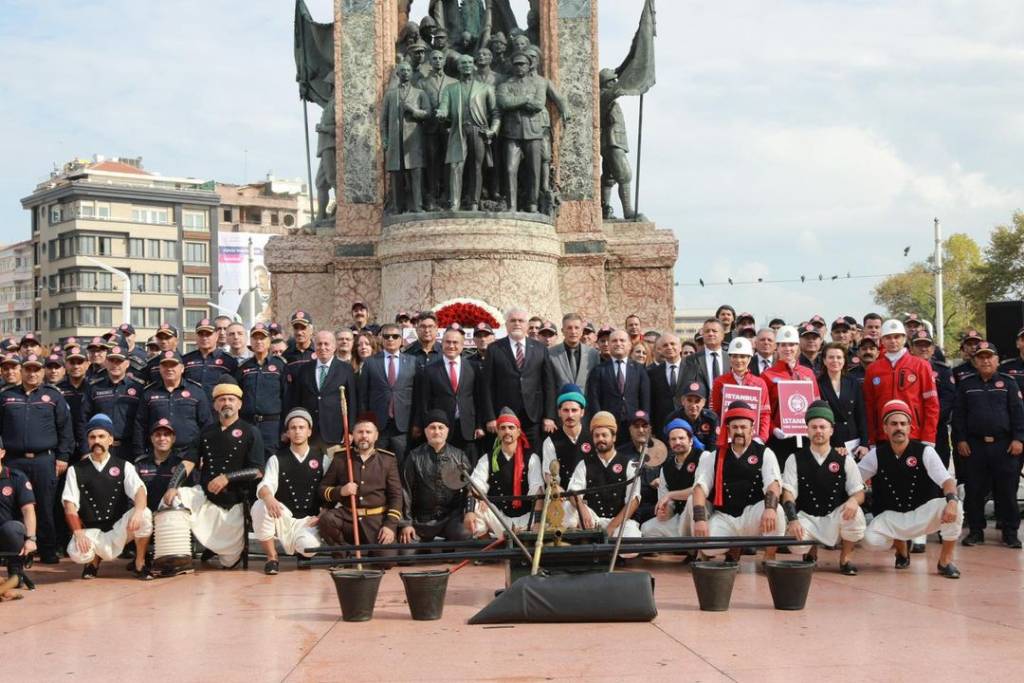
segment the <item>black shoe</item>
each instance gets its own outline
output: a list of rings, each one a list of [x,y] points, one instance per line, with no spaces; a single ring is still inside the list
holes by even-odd
[[[844,575],[849,576],[854,576],[858,575],[858,568],[848,561],[839,565],[839,572]]]
[[[971,546],[983,544],[985,543],[984,535],[982,531],[970,531],[966,537],[962,541],[962,545],[969,547]]]
[[[816,556],[812,553],[807,553],[802,556],[802,560],[805,562],[813,562],[817,560]]]
[[[925,544],[921,543],[912,543],[910,547],[910,553],[915,554],[921,554],[926,552],[926,548]]]
[[[951,562],[946,565],[937,564],[937,570],[939,575],[945,578],[956,579],[960,579],[960,570]]]
[[[757,550],[752,547],[745,547],[741,549],[743,555],[748,555],[752,556],[757,554]],[[781,552],[781,547],[778,551]]]
[[[897,553],[895,560],[895,565],[894,565],[896,569],[905,569],[910,567],[911,561],[909,555],[904,556]]]
[[[264,566],[264,573],[267,575],[277,575],[279,572],[279,561],[275,560],[268,560]]]
[[[82,579],[92,579],[98,577],[98,566],[92,563],[87,563],[83,568],[82,575]]]
[[[41,564],[52,565],[56,565],[60,563],[60,559],[56,553],[48,554],[41,555],[39,560]]]
[[[135,578],[144,581],[149,581],[155,579],[148,564],[145,564],[141,569],[137,569],[133,562],[130,571]]]
[[[221,565],[221,570],[229,570],[234,569],[240,566],[242,561],[242,557],[238,557],[240,558],[234,563],[228,566]]]
[[[204,549],[200,557],[200,561],[205,563],[212,559],[217,554],[208,549]]]
[[[1013,549],[1022,549],[1022,543],[1018,536],[1014,535],[1012,536],[1008,535],[1004,535],[1002,543],[1007,547]]]

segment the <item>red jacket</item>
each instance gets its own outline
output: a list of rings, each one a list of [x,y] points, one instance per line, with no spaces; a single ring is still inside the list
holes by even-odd
[[[761,374],[761,379],[767,384],[772,417],[771,422],[772,429],[781,428],[778,399],[778,390],[777,381],[810,381],[813,389],[813,396],[815,400],[821,399],[816,377],[811,369],[798,363],[791,369],[784,360],[777,360],[775,364]]]
[[[761,388],[761,402],[759,406],[750,406],[759,412],[759,422],[755,427],[754,437],[759,437],[765,444],[771,435],[771,411],[768,398],[768,388],[764,380],[748,371],[743,377],[739,382],[731,371],[717,377],[713,383],[711,399],[711,408],[718,416],[723,428],[719,430],[718,445],[723,447],[728,441],[728,430],[722,421],[725,406],[722,405],[723,399],[723,388],[727,384],[756,387]]]
[[[940,410],[938,395],[930,363],[905,351],[894,366],[884,354],[866,368],[863,392],[869,438],[872,444],[888,440],[882,428],[881,412],[886,402],[895,399],[905,401],[914,414],[910,438],[931,443],[937,433]]]

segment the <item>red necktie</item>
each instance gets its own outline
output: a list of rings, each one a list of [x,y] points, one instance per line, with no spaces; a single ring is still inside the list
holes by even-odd
[[[624,394],[625,382],[623,367],[623,360],[617,360],[617,381],[619,392],[620,394]]]
[[[449,378],[450,382],[453,392],[457,394],[458,388],[458,380],[455,367],[455,361],[449,361]]]
[[[394,386],[396,382],[397,378],[395,366],[394,362],[396,358],[392,355],[389,355],[388,360],[388,364],[387,379],[390,386]]]
[[[523,349],[522,342],[516,342],[516,348],[515,359],[517,368],[522,369],[524,365],[525,359],[525,355]]]

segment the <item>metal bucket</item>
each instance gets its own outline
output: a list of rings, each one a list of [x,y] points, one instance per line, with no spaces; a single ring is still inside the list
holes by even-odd
[[[735,579],[738,569],[738,564],[730,562],[714,561],[693,562],[692,568],[693,578],[701,611],[726,611],[729,607]]]
[[[782,610],[802,610],[805,605],[816,563],[812,561],[786,561],[772,560],[765,563],[765,569],[775,609]]]
[[[357,570],[345,569],[331,571],[331,575],[334,581],[344,621],[367,621],[372,619],[375,603],[381,578],[385,572],[378,570]]]
[[[412,619],[417,620],[436,620],[441,618],[443,610],[448,580],[450,572],[446,570],[432,570],[417,572],[402,572],[400,575],[404,585],[407,600]]]

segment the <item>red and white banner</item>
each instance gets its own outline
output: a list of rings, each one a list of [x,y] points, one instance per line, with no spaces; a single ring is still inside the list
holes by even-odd
[[[756,437],[760,421],[762,391],[760,387],[729,384],[724,384],[722,391],[722,408],[723,414],[727,410],[729,405],[735,401],[742,401],[746,403],[757,412],[757,418],[754,422],[754,434]]]
[[[780,429],[789,437],[807,435],[805,416],[808,408],[814,400],[814,384],[809,381],[790,381],[784,380],[777,383],[780,424]]]

